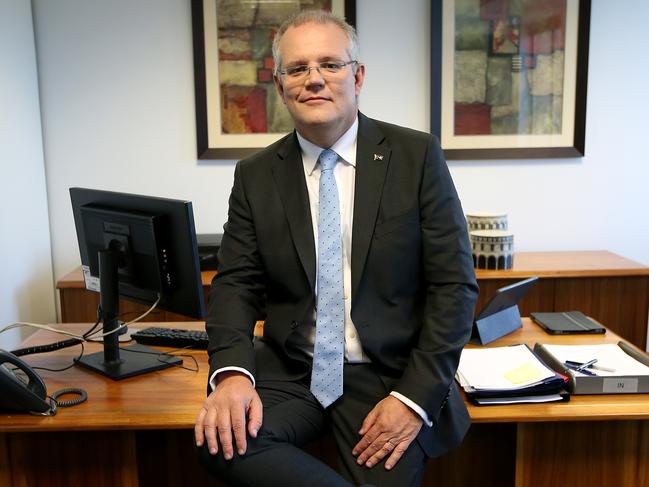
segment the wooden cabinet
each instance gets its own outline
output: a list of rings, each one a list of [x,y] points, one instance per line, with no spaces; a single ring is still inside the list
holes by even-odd
[[[59,291],[61,308],[61,323],[86,323],[95,321],[99,304],[99,293],[86,290],[80,266],[56,282]],[[120,319],[125,321],[135,318],[147,310],[147,306],[128,300],[120,299]],[[192,318],[158,309],[155,309],[141,321],[148,322],[196,321]],[[205,302],[207,305],[207,298],[211,282],[216,272],[212,271],[203,271],[202,278]]]
[[[480,310],[497,289],[532,276],[538,276],[540,280],[523,299],[520,305],[521,315],[527,316],[534,311],[562,311],[579,310],[592,317],[634,344],[644,349],[647,341],[647,323],[649,308],[649,268],[638,263],[607,251],[574,251],[570,252],[523,252],[515,254],[513,268],[509,270],[475,270],[481,291],[476,310]],[[79,267],[56,283],[60,293],[62,322],[95,322],[99,298],[97,293],[86,291],[81,271]],[[155,309],[144,321],[186,321],[190,318]],[[147,307],[131,302],[121,301],[120,308],[125,319],[132,318],[143,312]],[[202,277],[206,301],[209,288],[216,271],[204,271]]]

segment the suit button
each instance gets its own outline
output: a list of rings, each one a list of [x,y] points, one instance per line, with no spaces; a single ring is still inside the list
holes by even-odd
[[[292,330],[293,329],[294,329],[298,327],[298,322],[294,320],[295,321],[292,321],[290,326]]]

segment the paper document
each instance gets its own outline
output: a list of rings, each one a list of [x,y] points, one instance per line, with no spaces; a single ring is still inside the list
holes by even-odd
[[[494,397],[480,398],[476,399],[476,403],[483,405],[510,404],[531,403],[540,403],[564,401],[564,398],[559,394],[550,394],[546,395],[517,396],[505,397]]]
[[[533,385],[555,376],[554,372],[538,359],[526,345],[516,345],[507,347],[463,349],[461,356],[457,376],[461,385],[468,385],[475,389],[515,390]]]
[[[645,376],[649,375],[649,368],[626,353],[616,344],[582,345],[554,345],[544,344],[543,346],[558,360],[563,363],[567,361],[585,363],[596,358],[596,362],[588,370],[598,376]],[[575,371],[575,375],[584,375]]]

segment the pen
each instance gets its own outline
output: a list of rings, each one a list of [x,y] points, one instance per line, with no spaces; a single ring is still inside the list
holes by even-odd
[[[592,376],[596,376],[597,374],[585,368],[581,369],[578,366],[572,365],[574,362],[567,361],[563,363],[567,368],[581,373],[585,375]]]
[[[583,363],[581,362],[566,360],[564,364],[570,367],[578,367],[582,365]]]
[[[596,358],[583,363],[575,369],[576,371],[583,372],[583,371],[597,362],[597,358]]]
[[[597,364],[593,363],[588,368],[594,369],[597,370],[609,372],[613,373],[616,372],[616,369],[611,367],[607,367],[598,363]],[[570,367],[576,367],[574,368],[580,367],[584,365],[584,363],[575,361],[567,360],[566,359],[565,364]]]
[[[609,372],[616,372],[616,369],[608,367],[606,367],[601,365],[595,364],[596,365],[591,365],[590,368],[597,370]]]

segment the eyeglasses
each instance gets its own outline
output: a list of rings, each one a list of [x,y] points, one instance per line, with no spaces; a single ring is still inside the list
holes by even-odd
[[[298,81],[304,79],[309,76],[312,69],[317,70],[320,75],[326,78],[338,75],[347,65],[358,64],[358,60],[350,60],[352,61],[344,62],[325,61],[319,63],[315,66],[302,65],[290,66],[282,70],[278,70],[279,74],[284,75],[292,81]]]

